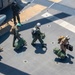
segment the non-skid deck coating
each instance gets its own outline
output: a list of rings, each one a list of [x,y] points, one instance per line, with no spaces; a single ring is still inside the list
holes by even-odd
[[[21,18],[21,22],[24,22],[28,20],[38,14],[45,9],[46,9],[46,7],[38,4],[37,4],[33,6],[32,6],[21,12],[20,16]]]
[[[75,47],[74,47],[75,45],[75,32],[73,32],[67,29],[65,25],[65,27],[61,26],[66,23],[68,28],[68,24],[71,25],[75,26],[74,24],[75,20],[75,16],[70,14],[64,13],[61,11],[60,11],[50,8],[47,12],[47,9],[44,10],[37,15],[33,17],[24,23],[23,22],[23,26],[21,26],[21,28],[20,33],[22,37],[26,40],[28,45],[27,45],[26,49],[25,47],[20,49],[20,51],[15,51],[13,47],[12,46],[13,34],[12,36],[9,32],[4,35],[1,37],[0,38],[0,47],[4,47],[3,48],[4,51],[0,53],[0,58],[2,58],[0,62],[0,75],[75,75]],[[57,44],[57,40],[60,35],[65,35],[63,36],[69,35],[70,39],[70,44],[73,45],[74,49],[73,52],[71,52],[67,50],[67,59],[63,61],[58,59],[56,55],[53,52],[53,48],[58,47],[60,46]],[[37,44],[34,48],[31,44],[32,40],[31,30],[35,25],[38,22],[42,23],[41,24],[41,31],[45,33],[46,37],[44,40],[45,43],[47,43],[47,50],[42,49],[41,46],[38,41],[36,42]],[[32,4],[36,5],[35,3]],[[37,1],[40,2],[40,0]]]

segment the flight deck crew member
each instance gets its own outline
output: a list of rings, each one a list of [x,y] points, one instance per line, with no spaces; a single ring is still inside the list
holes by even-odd
[[[40,42],[42,46],[44,46],[44,42],[41,37],[41,33],[42,34],[40,30],[41,23],[40,25],[40,23],[36,23],[38,24],[32,29],[32,34],[33,40],[31,44],[34,45],[35,45],[35,43],[37,40],[37,38]]]
[[[18,23],[22,23],[20,22],[20,18],[19,14],[20,8],[16,2],[13,2],[11,6],[12,11],[13,15],[14,26],[15,25],[17,24],[16,19],[17,17]]]

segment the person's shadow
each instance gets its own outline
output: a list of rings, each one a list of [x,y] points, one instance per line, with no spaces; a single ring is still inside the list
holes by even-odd
[[[46,45],[45,47],[42,47],[42,45],[37,43],[32,47],[35,47],[36,48],[35,53],[37,54],[41,53],[39,54],[43,54],[46,53],[47,49]]]
[[[0,60],[1,62],[2,57],[0,54]]]
[[[14,49],[15,52],[20,53],[26,51],[27,48],[25,47],[21,47],[18,49]]]
[[[9,31],[4,34],[0,36],[0,44],[4,42],[10,35],[10,32]]]
[[[73,64],[73,61],[70,59],[74,59],[74,57],[72,55],[68,54],[67,55],[65,58],[66,59],[55,58],[55,62],[60,63],[58,62],[62,63],[66,63]]]

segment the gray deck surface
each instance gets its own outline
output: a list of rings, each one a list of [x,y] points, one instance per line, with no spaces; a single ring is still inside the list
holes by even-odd
[[[0,75],[30,75],[28,74],[35,75],[75,75],[75,47],[74,47],[75,45],[75,33],[72,32],[68,30],[67,29],[60,26],[54,22],[52,22],[56,20],[57,19],[50,20],[50,17],[45,18],[40,15],[42,15],[47,12],[47,10],[46,8],[45,10],[40,13],[29,20],[22,25],[24,26],[21,26],[21,28],[20,32],[22,37],[27,41],[28,46],[25,49],[25,47],[20,50],[22,51],[15,51],[13,47],[12,46],[13,35],[9,35],[11,34],[9,32],[4,35],[0,37],[0,47],[4,47],[3,48],[4,51],[0,53],[1,57],[0,55],[1,62],[0,60]],[[64,0],[62,1],[58,4],[56,4],[54,8],[50,8],[48,11],[48,13],[51,13],[52,14],[60,19],[61,19],[71,24],[75,25],[75,16],[74,16],[75,14],[73,9],[75,9],[75,5],[71,6],[70,3],[66,5],[67,1],[71,1],[69,0]],[[70,39],[71,46],[72,44],[74,48],[73,53],[67,50],[67,59],[63,61],[59,60],[57,57],[53,52],[53,48],[58,47],[60,46],[57,44],[57,40],[60,35],[65,35],[63,36],[69,35]],[[43,50],[41,47],[41,46],[37,40],[37,44],[34,48],[31,44],[32,40],[31,30],[37,22],[40,22],[42,24],[41,28],[42,29],[40,30],[46,34],[46,38],[44,40],[45,43],[47,43],[47,50]],[[35,1],[31,4],[35,4],[34,5],[38,3],[44,5],[48,7],[50,3],[46,0],[33,0]],[[59,9],[58,6],[59,5],[64,7],[64,10],[63,9],[62,7],[61,9],[62,11],[56,10]],[[68,12],[69,10],[64,11],[67,7],[69,9],[73,11],[69,12]],[[75,3],[74,0],[72,0],[72,3]],[[26,0],[29,1],[31,0]],[[65,5],[60,5],[63,4]],[[8,16],[8,13],[7,14]]]

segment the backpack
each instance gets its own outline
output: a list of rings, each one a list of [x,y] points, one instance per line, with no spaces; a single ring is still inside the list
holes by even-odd
[[[66,54],[62,52],[59,48],[54,48],[53,50],[54,54],[61,58],[62,59],[64,59],[66,55]]]

